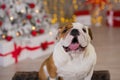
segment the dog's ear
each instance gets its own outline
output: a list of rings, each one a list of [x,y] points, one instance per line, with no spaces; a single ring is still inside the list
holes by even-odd
[[[88,33],[91,39],[92,41],[93,39],[93,37],[92,32],[90,28],[88,28]]]

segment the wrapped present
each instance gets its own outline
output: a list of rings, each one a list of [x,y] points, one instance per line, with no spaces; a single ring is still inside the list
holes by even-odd
[[[76,16],[76,21],[82,23],[86,25],[91,25],[91,17],[90,12],[86,10],[87,11],[77,11],[74,13],[77,17]]]
[[[120,11],[118,10],[114,11],[110,10],[112,11],[107,11],[107,22],[108,26],[116,27],[120,27]]]
[[[23,49],[23,48],[19,46],[15,43],[12,41],[7,42],[9,41],[0,41],[0,66],[1,66],[5,67],[11,64],[16,63],[19,61],[23,60],[27,58],[27,54]]]
[[[30,39],[30,43],[26,46],[37,48],[38,48],[40,49],[32,50],[28,50],[27,53],[29,53],[29,58],[34,59],[42,56],[48,54],[52,53],[54,45],[53,46],[54,42],[54,37],[47,34],[39,36],[35,37],[31,37]]]
[[[13,60],[12,55],[8,55],[6,56],[2,57],[4,56],[0,57],[0,66],[5,67],[14,63],[14,58]]]
[[[0,53],[4,54],[10,52],[12,50],[14,50],[14,46],[13,43],[15,42],[11,41],[10,42],[3,40],[1,40],[0,43]]]
[[[55,42],[56,30],[55,29],[51,29],[49,33],[50,34],[43,34],[35,36],[23,37],[16,38],[10,41],[1,40],[0,43],[0,66],[6,67],[7,66],[11,64],[16,63],[27,58],[35,59],[36,58],[44,56],[42,55],[50,54],[52,53],[54,45]],[[55,34],[53,34],[54,32]]]

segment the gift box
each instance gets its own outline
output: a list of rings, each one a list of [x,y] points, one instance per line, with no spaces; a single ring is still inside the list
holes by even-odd
[[[27,54],[26,51],[22,50],[22,48],[18,47],[19,46],[12,41],[7,42],[9,41],[0,41],[0,66],[6,67],[7,66],[11,64],[16,63],[19,61],[21,61],[27,58]]]
[[[91,19],[90,12],[86,10],[84,11],[77,11],[74,13],[77,17],[76,16],[76,21],[86,25],[91,25]]]
[[[31,37],[30,39],[30,43],[28,45],[29,47],[36,48],[38,47],[38,49],[34,50],[27,50],[28,55],[29,53],[29,58],[32,59],[39,58],[37,57],[42,57],[42,56],[47,54],[51,54],[53,50],[54,44],[55,39],[54,36],[51,36],[47,34],[46,34],[39,36],[35,37]],[[50,44],[49,45],[49,43],[50,43]]]
[[[9,55],[9,52],[11,52],[11,50],[14,50],[13,42],[11,41],[12,42],[2,41],[4,40],[0,41],[0,66],[6,66],[11,64],[14,63],[14,58],[13,60],[11,55]]]
[[[54,47],[55,41],[55,34],[52,35],[53,31],[54,32],[56,31],[52,30],[51,31],[49,34],[45,34],[39,35],[34,37],[34,36],[25,37],[21,37],[14,39],[10,41],[1,40],[0,43],[0,66],[6,67],[7,66],[11,64],[16,63],[23,60],[27,58],[34,59],[40,57],[41,57],[47,54],[47,55],[52,53]]]
[[[107,11],[107,25],[109,26],[116,27],[120,27],[120,11],[118,10],[114,11]]]

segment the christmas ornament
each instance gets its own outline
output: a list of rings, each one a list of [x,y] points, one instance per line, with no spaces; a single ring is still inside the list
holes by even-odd
[[[40,23],[40,20],[38,18],[36,22],[39,23]]]
[[[29,7],[33,9],[34,7],[35,9],[35,4],[33,3],[29,3]]]
[[[6,4],[2,4],[0,7],[0,8],[4,10],[6,8]]]
[[[3,22],[1,20],[0,23],[0,28],[2,26]]]
[[[30,14],[29,14],[25,17],[30,20],[31,18],[32,20],[32,15]]]
[[[6,40],[9,41],[11,41],[13,37],[11,36],[6,36]]]
[[[45,33],[44,32],[44,29],[40,29],[39,32],[41,34]]]
[[[31,32],[32,36],[36,36],[37,35],[37,31],[36,30],[32,30]]]
[[[28,36],[32,35],[33,36],[39,35],[49,31],[50,30],[48,30],[51,25],[50,20],[51,19],[49,15],[46,12],[44,8],[43,2],[39,0],[26,0],[28,1],[18,0],[17,1],[9,0],[5,1],[7,0],[3,1],[0,5],[0,31],[1,29],[4,35],[1,35],[2,40],[3,39],[7,39],[5,40],[11,41],[12,38],[16,38],[16,39],[21,36],[21,37]],[[3,31],[4,30],[6,31]]]

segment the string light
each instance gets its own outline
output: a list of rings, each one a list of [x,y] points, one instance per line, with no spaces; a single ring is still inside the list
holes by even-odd
[[[12,22],[14,18],[11,16],[10,19]]]
[[[22,8],[21,13],[25,13],[25,10],[23,9]]]
[[[16,32],[16,36],[20,36],[20,32]]]
[[[53,35],[53,34],[50,30],[49,35]]]
[[[32,30],[36,30],[36,27],[34,26],[32,26]]]
[[[2,38],[5,39],[6,35],[5,36],[3,33]]]
[[[47,13],[52,14],[52,18],[51,23],[53,24],[59,22],[61,24],[63,24],[67,22],[71,22],[75,21],[75,19],[76,17],[71,16],[75,13],[73,12],[79,9],[79,6],[83,5],[82,4],[81,2],[83,1],[77,0],[72,0],[72,3],[68,3],[67,7],[66,4],[66,2],[69,2],[66,0],[59,0],[61,1],[57,0],[53,0],[47,1],[49,0],[44,0],[43,5],[44,3],[45,9],[47,12]],[[69,13],[66,12],[69,11]]]
[[[63,17],[61,17],[61,22],[64,23],[65,22],[65,18]]]
[[[39,13],[39,10],[36,9],[35,12],[38,13]]]

